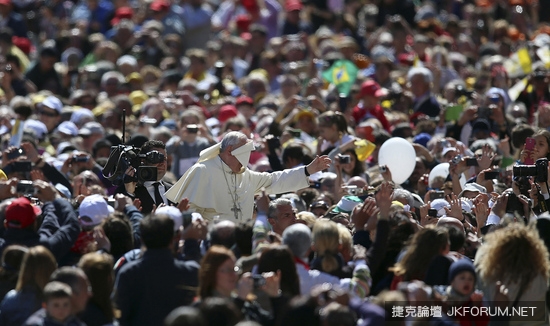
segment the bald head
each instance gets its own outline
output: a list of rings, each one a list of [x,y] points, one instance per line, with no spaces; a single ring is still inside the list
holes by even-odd
[[[460,230],[464,231],[464,226],[457,218],[445,216],[438,219],[436,226],[439,227],[452,226],[456,227]]]

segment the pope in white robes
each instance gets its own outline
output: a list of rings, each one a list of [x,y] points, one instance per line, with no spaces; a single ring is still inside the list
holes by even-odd
[[[328,168],[331,162],[327,156],[317,157],[308,165],[271,173],[251,171],[247,166],[251,152],[254,148],[252,141],[240,132],[229,132],[220,143],[202,151],[198,162],[194,165],[181,177],[177,183],[166,192],[165,197],[174,202],[180,202],[184,197],[189,200],[190,209],[201,214],[206,220],[211,220],[217,215],[220,219],[243,222],[253,217],[254,195],[261,193],[263,187],[267,193],[276,194],[290,192],[309,187],[309,175]]]

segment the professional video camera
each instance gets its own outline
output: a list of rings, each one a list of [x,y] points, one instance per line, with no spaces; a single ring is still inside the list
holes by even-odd
[[[513,167],[513,173],[514,177],[526,177],[533,176],[536,182],[547,182],[548,176],[548,160],[545,158],[541,158],[536,161],[534,165],[517,165]]]
[[[102,172],[104,177],[110,181],[115,185],[119,186],[125,183],[136,182],[142,184],[147,181],[157,181],[157,167],[144,165],[147,163],[156,164],[166,161],[165,155],[157,151],[151,151],[145,154],[139,154],[139,148],[128,145],[119,145],[117,146],[112,146],[109,158]],[[122,143],[125,144],[125,139],[126,123],[125,125],[126,110],[123,108],[122,121]],[[136,171],[133,177],[126,175],[126,171],[131,165]]]
[[[157,181],[157,167],[144,165],[147,163],[155,164],[163,162],[165,159],[164,154],[157,151],[152,151],[146,154],[136,154],[139,152],[139,148],[126,145],[120,145],[116,146],[112,146],[109,158],[103,170],[103,175],[115,185],[120,185],[124,183],[135,182],[142,184],[147,181]],[[133,178],[125,174],[126,170],[131,166],[137,170]]]

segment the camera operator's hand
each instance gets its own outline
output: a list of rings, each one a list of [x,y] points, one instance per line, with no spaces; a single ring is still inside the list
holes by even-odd
[[[0,200],[2,200],[13,197],[16,195],[16,188],[19,181],[19,180],[15,178],[12,178],[8,180],[0,180]]]
[[[124,183],[125,189],[128,194],[133,195],[135,194],[135,190],[137,185],[137,182],[135,181],[132,182]],[[132,178],[135,176],[135,170],[131,165],[126,171],[126,175]]]
[[[55,187],[51,184],[41,180],[37,180],[33,182],[34,186],[36,189],[36,196],[40,201],[44,203],[46,202],[50,202],[58,198],[60,198],[60,196]]]
[[[32,181],[39,180],[47,181],[47,180],[44,174],[41,170],[33,169],[35,170],[30,171],[30,176]]]
[[[200,219],[197,219],[185,228],[182,234],[182,239],[185,240],[193,239],[198,240],[205,240],[208,232],[208,222],[204,220]]]
[[[245,300],[246,300],[248,295],[253,292],[254,286],[254,282],[251,273],[247,272],[242,275],[237,284],[237,295],[240,299]]]

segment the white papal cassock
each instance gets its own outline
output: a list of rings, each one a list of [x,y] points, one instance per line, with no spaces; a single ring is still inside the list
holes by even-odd
[[[254,195],[261,193],[261,189],[265,188],[267,194],[277,194],[299,190],[309,186],[309,180],[305,173],[304,166],[271,173],[263,173],[252,171],[247,168],[242,173],[234,174],[218,155],[210,155],[209,159],[197,163],[190,168],[171,189],[166,192],[166,197],[173,202],[178,202],[185,198],[189,198],[190,209],[202,214],[205,219],[212,220],[214,216],[219,215],[221,219],[242,222],[252,218],[254,201]],[[235,219],[235,215],[232,209],[234,207],[233,198],[229,191],[235,193],[236,188],[236,197],[241,210],[240,221]]]

